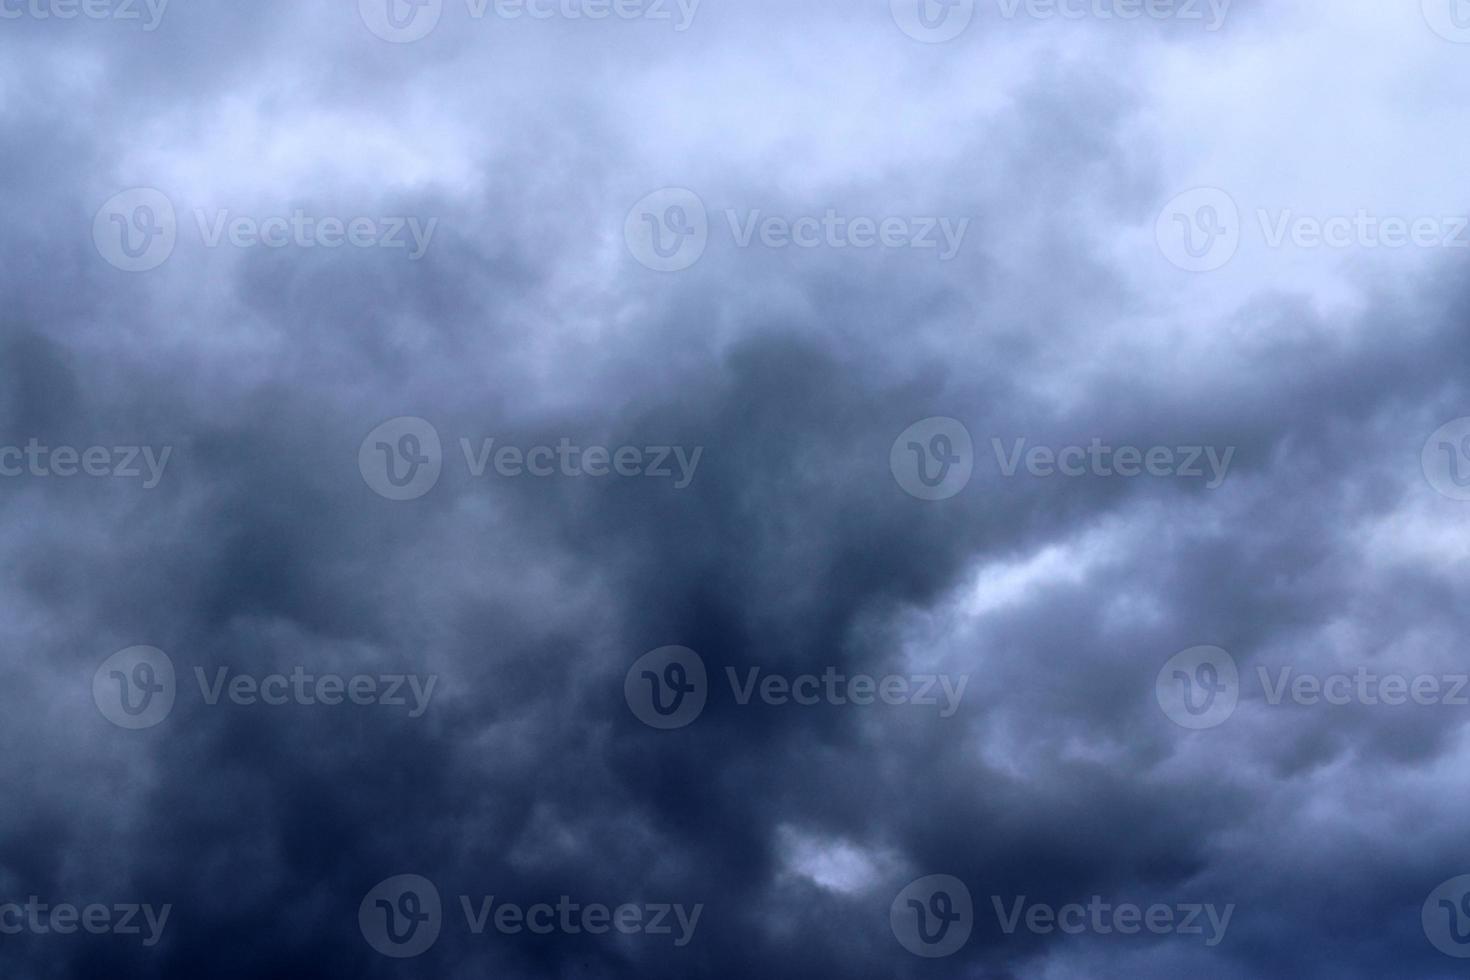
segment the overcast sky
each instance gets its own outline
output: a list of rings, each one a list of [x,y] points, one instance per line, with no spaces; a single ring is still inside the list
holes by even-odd
[[[1470,5],[1458,0],[421,0],[332,1],[0,0],[0,624],[0,974],[8,978],[717,978],[1457,977],[1470,951],[1467,644],[1470,498],[1470,183]]]

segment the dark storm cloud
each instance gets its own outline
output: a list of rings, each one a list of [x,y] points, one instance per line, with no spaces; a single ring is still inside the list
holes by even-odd
[[[1417,918],[1430,889],[1460,872],[1457,708],[1269,705],[1253,684],[1258,666],[1453,672],[1463,624],[1453,537],[1465,505],[1436,495],[1419,472],[1424,439],[1465,410],[1463,292],[1452,258],[1371,279],[1351,312],[1253,278],[1250,254],[1221,274],[1244,277],[1230,304],[1162,262],[1150,235],[1161,205],[1178,192],[1179,144],[1213,140],[1205,126],[1183,132],[1154,66],[1176,56],[1249,83],[1231,55],[1279,24],[1240,1],[1219,37],[1167,23],[979,22],[947,47],[906,39],[879,4],[863,14],[704,3],[685,34],[655,23],[476,22],[451,3],[442,27],[417,45],[380,42],[353,11],[170,5],[157,32],[104,22],[2,24],[5,198],[0,445],[172,447],[162,479],[6,477],[3,490],[9,807],[0,808],[0,900],[172,905],[158,945],[119,935],[0,935],[4,976],[976,976],[1450,976]],[[724,212],[820,216],[831,207],[848,215],[970,218],[960,252],[740,247]],[[1003,933],[991,901],[1066,902],[1233,903],[1225,939]],[[724,677],[938,671],[970,682],[952,718],[911,706],[737,704]],[[196,212],[438,220],[422,259],[384,248],[206,247]],[[689,944],[658,935],[472,935],[459,902],[701,904]],[[1225,479],[1003,476],[991,439],[1039,446],[1233,447]],[[474,476],[461,448],[497,444],[700,448],[693,479]],[[244,674],[433,675],[437,686],[421,717],[387,705],[207,702],[194,678]],[[1197,733],[1173,725],[1154,698],[1155,675],[1172,654],[1203,643],[1226,648],[1249,681],[1229,722]],[[661,186],[694,188],[709,211],[709,249],[689,270],[656,274],[630,255],[622,225],[635,200]],[[910,880],[941,872],[965,881],[975,900],[974,936],[949,960],[921,960],[894,940],[888,905]],[[177,210],[178,245],[159,269],[130,275],[106,263],[91,237],[97,207],[129,186],[157,187]],[[673,643],[696,650],[711,674],[710,703],[691,726],[658,732],[628,710],[623,677],[639,655]],[[178,673],[177,704],[161,724],[132,732],[101,716],[89,685],[105,657],[137,644],[162,648]],[[951,500],[915,500],[890,473],[890,447],[907,426],[935,415],[957,418],[974,438],[975,476]],[[444,899],[440,939],[416,960],[386,959],[363,940],[357,906],[378,882],[423,874]],[[375,493],[356,464],[368,432],[402,415],[429,420],[442,441],[442,476],[424,496],[399,503]]]

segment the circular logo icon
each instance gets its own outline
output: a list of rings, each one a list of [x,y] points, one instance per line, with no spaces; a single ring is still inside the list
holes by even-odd
[[[1233,713],[1238,703],[1240,686],[1237,666],[1232,656],[1225,650],[1212,646],[1196,646],[1177,653],[1161,669],[1156,679],[1156,697],[1161,708],[1172,721],[1184,728],[1200,730],[1216,727],[1226,721]]]
[[[890,453],[890,469],[899,486],[912,497],[927,501],[939,501],[955,496],[969,483],[973,472],[974,452],[971,436],[962,423],[948,417],[932,417],[913,424],[901,433],[892,445]]]
[[[961,949],[969,939],[973,925],[973,908],[970,892],[962,881],[950,875],[931,875],[916,880],[904,888],[894,900],[890,908],[890,922],[893,933],[903,947],[917,956],[928,958],[948,957]]]
[[[434,30],[442,16],[443,0],[359,0],[360,16],[370,32],[381,39],[394,43],[410,43],[422,39]]]
[[[1192,272],[1214,271],[1226,265],[1238,251],[1241,237],[1241,227],[1238,207],[1230,195],[1219,188],[1197,188],[1174,197],[1164,208],[1156,221],[1156,239],[1161,252],[1176,267]]]
[[[965,31],[973,18],[976,0],[889,0],[892,16],[900,29],[911,38],[926,43],[942,43],[953,39]]]
[[[359,467],[366,484],[381,497],[396,501],[408,501],[424,496],[437,484],[442,470],[442,448],[437,430],[426,420],[415,417],[399,417],[380,424],[364,439],[359,451]]]
[[[1470,417],[1455,419],[1439,428],[1426,442],[1421,455],[1422,469],[1429,484],[1443,496],[1462,501],[1470,500]]]
[[[172,202],[161,192],[152,188],[133,188],[115,195],[102,205],[94,217],[93,234],[94,243],[101,257],[117,269],[133,273],[150,271],[163,264],[173,252],[177,237],[177,220]]]
[[[149,646],[135,646],[117,652],[107,658],[95,672],[92,687],[94,701],[99,711],[107,720],[120,727],[135,730],[149,728],[161,723],[171,712],[176,696],[176,677],[172,661],[162,650]]]
[[[1456,958],[1470,958],[1470,875],[1461,875],[1444,882],[1434,889],[1423,904],[1421,915],[1423,930],[1432,945],[1443,954]]]
[[[677,272],[691,267],[703,256],[709,237],[707,210],[698,195],[686,188],[665,188],[645,196],[629,212],[625,221],[625,240],[630,252],[639,263],[652,270],[662,272]]]
[[[363,899],[359,908],[359,927],[366,941],[377,952],[392,958],[411,958],[422,954],[436,943],[442,924],[442,911],[440,895],[435,885],[420,875],[404,874],[388,878],[372,888]]]
[[[697,719],[705,707],[708,692],[707,675],[702,659],[693,650],[680,646],[666,646],[647,653],[638,659],[627,672],[624,688],[625,698],[633,714],[650,727],[663,730],[670,730],[685,727]]]
[[[1441,37],[1456,43],[1470,44],[1470,0],[1422,0],[1422,8],[1425,19],[1432,30]]]

